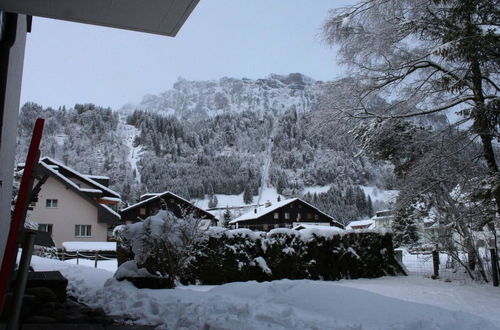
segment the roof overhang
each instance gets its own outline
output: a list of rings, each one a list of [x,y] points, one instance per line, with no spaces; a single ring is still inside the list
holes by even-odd
[[[22,14],[104,26],[150,33],[174,37],[200,0],[0,0],[0,10]]]

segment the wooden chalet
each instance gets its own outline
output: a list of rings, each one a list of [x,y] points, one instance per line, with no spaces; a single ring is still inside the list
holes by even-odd
[[[181,217],[186,214],[192,214],[196,217],[201,219],[210,220],[211,225],[215,225],[217,221],[216,217],[212,214],[198,207],[181,197],[169,191],[161,193],[149,193],[141,196],[141,201],[125,208],[120,211],[123,222],[130,223],[141,221],[152,215],[155,215],[161,209],[167,210],[167,209],[174,213],[177,217]]]
[[[298,198],[284,200],[273,204],[268,202],[263,206],[245,214],[231,221],[230,224],[237,228],[247,228],[252,230],[267,231],[276,228],[293,228],[301,224],[306,224],[324,226],[333,226],[344,229],[343,225],[335,220],[330,216],[321,211],[312,205]]]

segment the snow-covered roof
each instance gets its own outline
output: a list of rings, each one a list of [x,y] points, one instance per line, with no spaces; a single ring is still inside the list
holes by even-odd
[[[69,185],[76,189],[77,190],[81,191],[79,186],[71,180],[57,171],[54,167],[48,164],[41,162],[40,165],[59,178]]]
[[[157,194],[144,200],[131,205],[121,210],[121,212],[124,212],[132,209],[147,203],[151,202],[152,200],[161,196],[164,194],[170,193],[170,191],[165,191],[165,192]],[[185,199],[171,193],[173,195],[185,200]],[[145,196],[149,194],[144,194],[140,197]]]
[[[92,193],[102,193],[102,190],[89,188],[80,188],[79,186],[79,190],[83,192]]]
[[[97,179],[108,180],[111,178],[107,176],[94,175],[86,174],[84,176],[87,178],[94,180]]]
[[[104,196],[105,197],[101,197],[100,199],[110,201],[117,202],[121,202],[121,199],[120,198],[116,198],[112,197]]]
[[[164,191],[166,192],[156,194],[153,196],[149,198],[132,205],[125,208],[120,211],[122,213],[132,209],[148,203],[158,198],[160,198],[168,194],[169,195],[180,200],[205,213],[211,216],[215,216],[213,214],[206,211],[198,207],[189,201],[169,191]]]
[[[141,195],[140,194],[140,199],[143,199],[145,197],[152,198],[150,197],[155,197],[163,194],[161,193],[146,193]]]
[[[242,221],[244,221],[253,220],[269,213],[284,206],[293,202],[300,199],[296,198],[292,198],[275,203],[267,207],[263,206],[258,208],[246,213],[235,219],[229,222],[230,223],[236,223]]]
[[[110,213],[114,215],[120,219],[121,219],[121,215],[119,214],[108,206],[104,204],[99,204],[104,208]]]
[[[333,217],[330,216],[320,210],[314,206],[298,198],[291,198],[275,203],[270,206],[257,208],[258,209],[246,213],[228,223],[233,224],[238,222],[253,220],[258,218],[291,203],[297,201],[299,201],[309,206],[314,209],[319,213],[325,216],[334,221]]]
[[[328,230],[340,231],[344,231],[343,229],[336,226],[331,226],[321,225],[309,224],[303,223],[298,225],[293,228],[295,230],[309,229]]]
[[[90,193],[102,193],[102,191],[98,189],[81,188],[77,184],[55,169],[55,167],[49,164],[40,161],[40,166],[49,172],[57,178],[65,183],[69,187],[78,193],[81,193],[81,196],[86,199],[97,207],[105,210],[115,218],[117,218],[113,220],[120,220],[121,216],[110,208],[103,204],[98,203],[95,199],[88,195]]]
[[[82,252],[105,251],[116,251],[116,242],[63,242],[62,245],[65,250],[71,252],[75,252],[77,251]]]
[[[351,221],[346,227],[346,229],[353,229],[353,227],[357,227],[364,226],[364,228],[368,229],[373,227],[374,225],[374,220],[370,219],[367,219],[363,220]]]
[[[58,167],[62,168],[67,171],[92,185],[101,190],[103,190],[100,192],[106,192],[110,194],[119,198],[121,198],[120,194],[97,182],[93,180],[86,175],[79,172],[53,159],[49,157],[43,157],[40,162],[52,167],[54,163]],[[53,164],[48,164],[44,161],[47,161]],[[57,172],[59,171],[54,171]]]

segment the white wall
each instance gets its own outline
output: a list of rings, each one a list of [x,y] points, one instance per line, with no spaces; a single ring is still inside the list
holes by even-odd
[[[62,243],[68,241],[107,241],[107,228],[106,224],[97,224],[97,207],[86,200],[53,177],[49,177],[43,186],[38,197],[38,201],[35,206],[32,213],[32,220],[40,224],[53,224],[52,237],[57,247],[60,248]],[[75,225],[91,225],[91,237],[75,237]],[[57,208],[46,208],[46,199],[58,199]]]
[[[10,226],[11,218],[10,212],[11,212],[12,189],[16,143],[17,129],[17,120],[19,109],[20,96],[23,66],[26,35],[26,15],[18,15],[16,38],[15,42],[11,49],[7,58],[8,50],[1,47],[2,56],[8,63],[8,75],[5,76],[5,72],[1,72],[0,83],[6,83],[5,95],[1,95],[0,99],[4,99],[4,104],[0,104],[1,127],[0,128],[0,158],[1,162],[0,171],[0,258],[3,258],[4,250]]]

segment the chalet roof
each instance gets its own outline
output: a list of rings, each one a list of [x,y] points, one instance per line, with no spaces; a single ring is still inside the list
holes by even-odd
[[[142,196],[150,195],[154,195],[153,196],[137,203],[129,206],[121,210],[120,212],[123,213],[138,207],[142,205],[145,205],[157,199],[163,198],[167,196],[171,196],[184,202],[190,205],[194,208],[205,214],[209,215],[212,219],[216,217],[212,214],[194,205],[194,204],[187,200],[169,191],[166,191],[162,193],[158,193],[144,194]]]
[[[235,223],[242,221],[254,220],[273,211],[291,203],[297,200],[300,200],[297,198],[292,198],[275,203],[267,207],[263,206],[258,208],[246,213],[235,219],[229,222],[230,224]]]
[[[370,219],[363,219],[365,220],[360,220],[352,221],[345,227],[348,229],[352,229],[352,227],[365,226],[367,226],[364,228],[371,228],[374,224],[374,220]]]
[[[86,174],[85,173],[85,177],[86,177],[93,180],[98,179],[108,180],[111,178],[107,176],[94,175]]]
[[[293,202],[298,201],[309,206],[328,218],[333,222],[336,222],[333,217],[330,216],[320,210],[316,207],[298,198],[291,198],[275,203],[270,206],[257,208],[257,211],[254,210],[246,213],[228,223],[232,224],[244,221],[254,220],[259,218],[276,210]]]
[[[340,231],[344,231],[344,229],[334,226],[317,225],[313,224],[302,223],[292,228],[295,230],[312,229],[325,230]]]
[[[97,182],[90,177],[98,178],[98,176],[91,176],[83,174],[55,160],[49,157],[43,157],[40,161],[40,163],[53,167],[53,164],[59,168],[54,171],[63,176],[67,180],[71,181],[80,191],[86,192],[101,193],[110,197],[121,198],[120,194],[101,184]],[[80,188],[63,174],[60,170],[61,169],[69,173],[73,176],[95,188]]]

